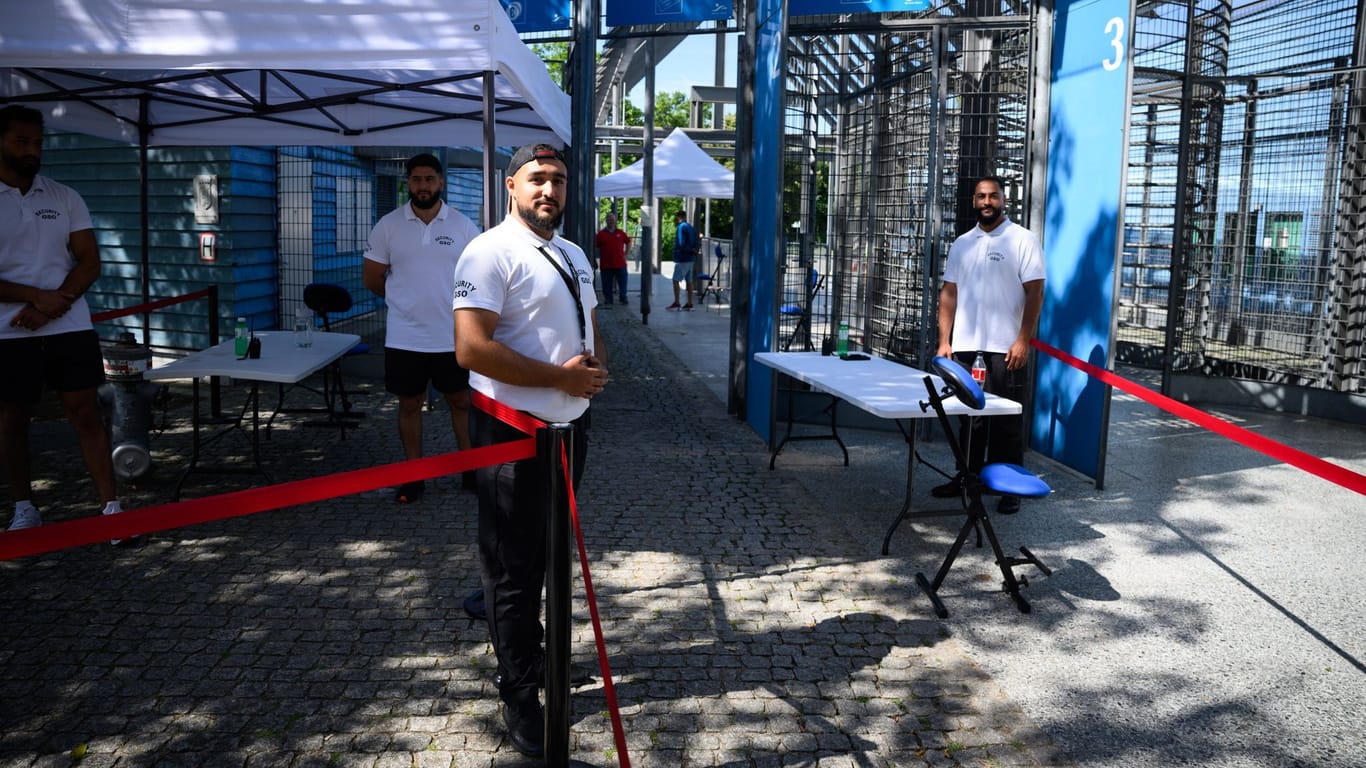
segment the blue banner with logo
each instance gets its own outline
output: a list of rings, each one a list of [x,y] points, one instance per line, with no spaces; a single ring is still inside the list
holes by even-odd
[[[734,0],[606,0],[606,18],[608,26],[644,25],[731,19],[734,14]]]
[[[571,28],[571,0],[499,0],[507,12],[518,33],[566,30]]]
[[[788,16],[866,13],[914,12],[925,11],[931,9],[931,0],[788,0]]]

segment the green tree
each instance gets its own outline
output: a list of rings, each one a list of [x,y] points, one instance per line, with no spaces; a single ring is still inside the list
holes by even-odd
[[[675,90],[656,94],[654,118],[657,135],[663,135],[673,128],[687,128],[690,123],[690,105],[687,94]],[[658,201],[660,212],[657,236],[661,244],[661,258],[668,261],[672,258],[675,230],[673,223],[675,213],[683,208],[683,198],[664,198]],[[711,202],[710,234],[715,237],[728,239],[733,237],[733,208],[731,200],[717,199]],[[644,126],[644,111],[628,99],[624,105],[623,116],[626,125]],[[701,234],[705,234],[703,208],[700,203],[689,220]],[[639,224],[636,214],[639,205],[638,198],[627,202],[632,218],[629,228],[633,235],[637,234]],[[619,168],[640,160],[640,154],[623,152],[618,155]],[[701,123],[710,126],[712,105],[703,105]],[[599,221],[609,209],[610,200],[600,200]],[[598,175],[609,172],[610,159],[604,158]],[[735,162],[731,159],[722,159],[720,163],[733,170]],[[733,117],[727,115],[727,124],[733,128]]]
[[[548,72],[557,86],[563,90],[565,86],[565,70],[570,56],[570,44],[566,42],[547,42],[545,43],[535,43],[528,45],[532,52],[546,64]]]

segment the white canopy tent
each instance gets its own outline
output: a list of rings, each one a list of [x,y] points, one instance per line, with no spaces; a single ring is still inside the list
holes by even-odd
[[[523,42],[497,0],[82,0],[31,0],[11,10],[0,30],[0,103],[23,103],[43,111],[48,127],[130,143],[141,148],[140,209],[147,211],[148,146],[258,145],[482,147],[484,179],[495,179],[495,148],[539,141],[563,145],[571,140],[570,98],[553,83],[544,65]],[[147,216],[142,217],[142,300],[150,299]],[[496,224],[498,184],[484,183],[484,226]]]
[[[44,110],[51,127],[147,146],[249,144],[464,146],[515,145],[535,140],[570,141],[570,98],[557,88],[536,56],[522,43],[498,0],[353,0],[349,1],[159,0],[35,0],[9,15],[0,32],[0,102],[22,101]]]
[[[655,149],[653,155],[653,193],[655,197],[688,197],[730,199],[734,197],[734,173],[718,163],[694,143],[683,129],[674,129]],[[620,170],[598,177],[595,182],[595,196],[600,197],[642,197],[644,189],[643,174],[645,159],[642,159]]]

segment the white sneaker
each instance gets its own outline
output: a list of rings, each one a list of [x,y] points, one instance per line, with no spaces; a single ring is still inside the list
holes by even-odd
[[[102,511],[102,515],[111,515],[120,513],[124,511],[121,506],[121,504],[117,499],[107,503]],[[120,545],[125,540],[119,539],[111,539],[109,544],[116,546]]]
[[[9,531],[19,530],[41,526],[42,522],[39,510],[31,503],[25,503],[17,506],[11,523],[8,528]]]

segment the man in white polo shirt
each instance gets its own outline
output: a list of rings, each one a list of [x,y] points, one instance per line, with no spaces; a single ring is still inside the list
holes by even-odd
[[[952,242],[943,278],[938,315],[939,339],[938,356],[952,357],[969,369],[980,352],[986,365],[985,391],[1021,402],[1025,391],[1030,344],[1040,318],[1046,272],[1040,240],[1029,230],[1011,221],[1004,213],[1007,202],[1002,179],[987,176],[976,183],[971,203],[977,216],[977,225]],[[1024,463],[1023,415],[963,419],[965,440],[971,423],[969,469],[976,473],[988,462]],[[961,482],[956,478],[931,490],[935,497],[950,498],[961,494]],[[1007,515],[1019,511],[1019,498],[1004,495],[998,504],[998,511]]]
[[[100,275],[100,258],[89,210],[79,194],[70,188],[38,174],[42,153],[43,117],[36,109],[14,105],[0,109],[0,358],[6,362],[6,374],[0,378],[0,458],[6,467],[15,509],[10,531],[41,525],[41,514],[32,501],[29,429],[33,410],[46,386],[59,392],[66,416],[75,429],[82,454],[106,514],[120,513],[108,436],[98,404],[97,389],[103,378],[102,354],[84,294]]]
[[[465,215],[442,202],[445,176],[441,162],[431,154],[419,154],[406,161],[409,202],[381,218],[372,230],[363,261],[362,284],[386,300],[385,383],[387,391],[399,397],[398,431],[406,459],[422,458],[422,411],[430,385],[440,392],[449,408],[452,429],[460,450],[471,447],[468,428],[469,374],[455,360],[454,322],[449,308],[456,264],[467,244],[479,234],[478,227]],[[425,489],[423,480],[400,485],[395,497],[400,504],[420,500]],[[469,473],[463,478],[466,489],[472,487],[473,476]]]
[[[453,301],[458,359],[470,370],[471,388],[496,401],[547,422],[573,423],[573,484],[577,487],[586,458],[590,399],[602,391],[607,381],[605,351],[597,332],[592,267],[582,249],[556,234],[566,199],[567,163],[559,150],[543,143],[518,148],[512,158],[506,183],[513,205],[503,223],[473,240],[457,267]],[[519,752],[532,757],[543,754],[544,717],[537,691],[544,674],[540,610],[545,567],[548,497],[545,480],[549,468],[538,458],[479,468],[479,549],[489,628],[498,663],[498,687],[511,743]],[[521,432],[477,408],[471,412],[472,437],[477,447],[526,437]]]

